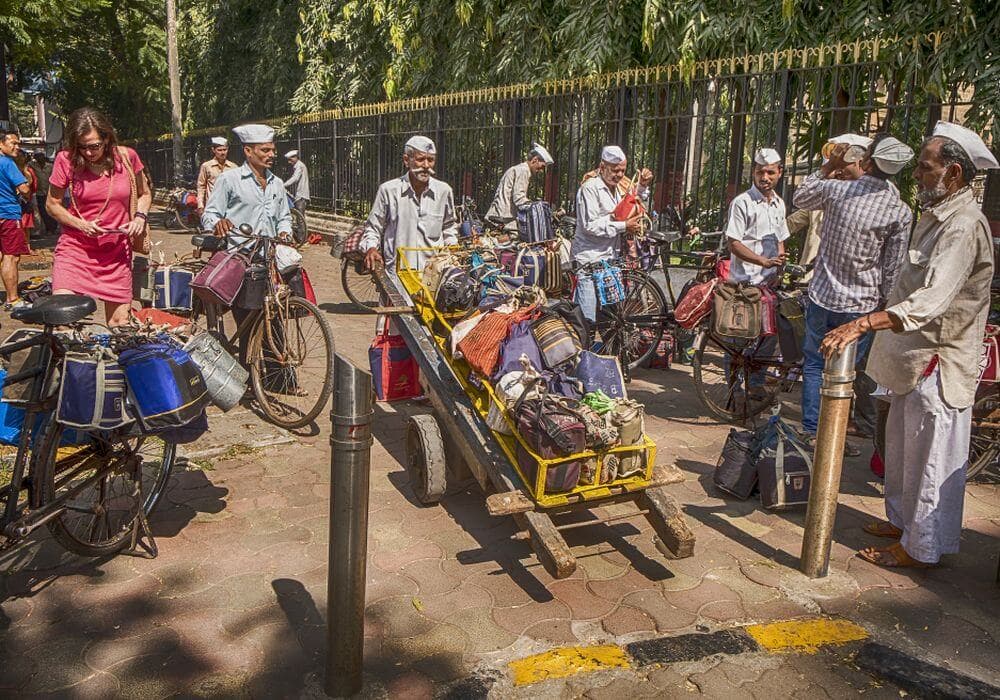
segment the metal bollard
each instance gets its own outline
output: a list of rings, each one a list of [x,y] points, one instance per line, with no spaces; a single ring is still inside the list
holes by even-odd
[[[372,379],[369,373],[357,368],[337,353],[334,371],[335,386],[334,405],[331,415],[331,465],[327,618],[326,695],[334,697],[351,697],[362,689],[363,636],[365,601],[371,435],[372,411]]]
[[[800,563],[800,570],[812,579],[825,577],[828,573],[830,551],[841,479],[844,448],[853,392],[857,344],[855,340],[838,355],[827,358],[822,376],[821,403],[811,478],[811,483]]]

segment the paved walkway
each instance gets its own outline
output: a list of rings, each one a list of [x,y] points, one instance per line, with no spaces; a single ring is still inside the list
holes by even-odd
[[[669,562],[658,553],[643,519],[574,530],[567,537],[580,563],[573,577],[555,582],[545,573],[526,544],[512,540],[513,522],[488,516],[479,489],[458,487],[435,508],[419,507],[403,470],[406,417],[428,408],[411,404],[377,406],[372,461],[365,662],[367,696],[428,697],[475,673],[492,683],[492,697],[658,696],[765,697],[873,695],[899,697],[899,691],[853,666],[855,644],[811,654],[777,655],[759,652],[636,668],[616,668],[515,687],[507,662],[558,647],[603,644],[622,645],[656,636],[713,631],[753,623],[832,615],[853,620],[880,642],[1000,685],[1000,590],[994,582],[1000,539],[1000,486],[995,482],[969,486],[962,551],[940,569],[913,572],[881,570],[854,557],[855,550],[872,542],[859,527],[882,510],[880,488],[867,469],[867,455],[846,465],[829,578],[812,583],[796,571],[804,513],[765,513],[756,502],[723,498],[711,483],[711,472],[728,428],[704,419],[687,368],[639,372],[629,391],[647,406],[648,424],[663,463],[677,462],[687,480],[668,488],[681,501],[697,538],[695,557]],[[0,695],[127,696],[292,697],[320,695],[325,628],[329,448],[327,420],[290,438],[248,413],[212,417],[213,432],[185,450],[191,460],[172,478],[167,498],[152,520],[161,555],[154,560],[125,557],[86,561],[64,554],[44,536],[0,561]],[[304,254],[341,351],[363,365],[375,319],[350,313],[339,286],[339,268],[322,247],[312,247]],[[162,248],[183,251],[188,237],[172,233]]]

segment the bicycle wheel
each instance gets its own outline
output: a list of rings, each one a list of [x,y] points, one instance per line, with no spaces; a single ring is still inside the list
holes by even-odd
[[[187,207],[174,207],[174,217],[179,228],[186,231],[198,230],[200,226],[200,221],[195,212]]]
[[[1000,453],[1000,429],[990,427],[983,423],[997,423],[1000,412],[1000,398],[995,391],[978,399],[973,406],[973,415],[970,445],[969,463],[966,473],[966,477],[971,480],[989,466],[997,464]]]
[[[664,318],[667,308],[666,298],[657,284],[646,274],[637,270],[622,270],[622,276],[625,298],[622,302],[600,308],[597,313],[596,330],[603,345],[602,354],[616,356],[631,369],[639,368],[656,350],[665,329]]]
[[[176,454],[176,446],[151,436],[142,435],[137,428],[83,434],[83,444],[62,444],[78,442],[78,432],[53,420],[47,426],[37,468],[41,470],[43,503],[65,497],[65,511],[48,523],[49,530],[63,547],[79,555],[92,557],[115,553],[130,544],[133,527],[140,508],[147,516],[154,510],[164,491]]]
[[[350,300],[360,309],[367,312],[380,305],[380,295],[372,274],[365,270],[363,261],[354,261],[344,257],[341,276],[343,289]]]
[[[323,313],[313,304],[299,297],[289,297],[274,306],[268,321],[266,313],[262,313],[252,329],[247,355],[253,389],[256,399],[267,419],[276,425],[289,429],[303,427],[312,421],[324,408],[332,391],[333,377],[334,343],[331,329]]]
[[[764,340],[724,342],[703,328],[696,337],[694,344],[695,351],[692,360],[694,382],[701,401],[710,413],[724,421],[743,424],[769,409],[777,402],[781,392],[789,389],[792,383],[788,376],[791,366],[780,362],[774,351],[764,344]]]
[[[292,222],[292,231],[291,231],[294,247],[299,248],[306,242],[308,238],[307,221],[304,213],[297,209],[293,208],[290,210]]]

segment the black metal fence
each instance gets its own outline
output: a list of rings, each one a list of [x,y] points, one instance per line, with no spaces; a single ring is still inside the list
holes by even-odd
[[[659,212],[671,204],[704,229],[722,227],[730,198],[748,186],[750,159],[757,147],[772,146],[784,154],[787,167],[782,192],[789,204],[796,182],[819,164],[819,150],[828,137],[849,131],[868,135],[885,130],[916,148],[939,118],[961,122],[971,104],[971,92],[956,82],[943,97],[930,94],[914,76],[903,74],[879,56],[886,43],[854,43],[703,62],[684,71],[673,65],[556,83],[514,86],[358,107],[273,121],[278,131],[279,153],[296,147],[310,170],[312,205],[346,215],[365,216],[379,182],[402,174],[402,145],[414,134],[424,134],[437,141],[437,176],[451,184],[457,196],[471,196],[485,212],[503,170],[523,159],[533,140],[547,146],[557,163],[533,184],[535,195],[571,211],[582,174],[595,167],[603,144],[620,144],[629,156],[629,171],[643,165],[655,171],[652,205]],[[173,178],[170,140],[141,143],[138,148],[158,186]],[[198,162],[210,157],[209,136],[228,132],[227,127],[185,138],[185,167],[192,181]],[[910,41],[914,50],[936,51],[938,38],[933,35]],[[898,180],[905,197],[913,196],[908,168]],[[276,172],[286,174],[282,158]]]

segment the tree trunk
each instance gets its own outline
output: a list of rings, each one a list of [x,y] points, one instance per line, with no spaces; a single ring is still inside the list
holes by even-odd
[[[171,109],[172,141],[173,149],[173,175],[179,186],[183,177],[183,153],[181,99],[177,43],[176,7],[175,0],[166,0],[166,21],[167,55]]]

